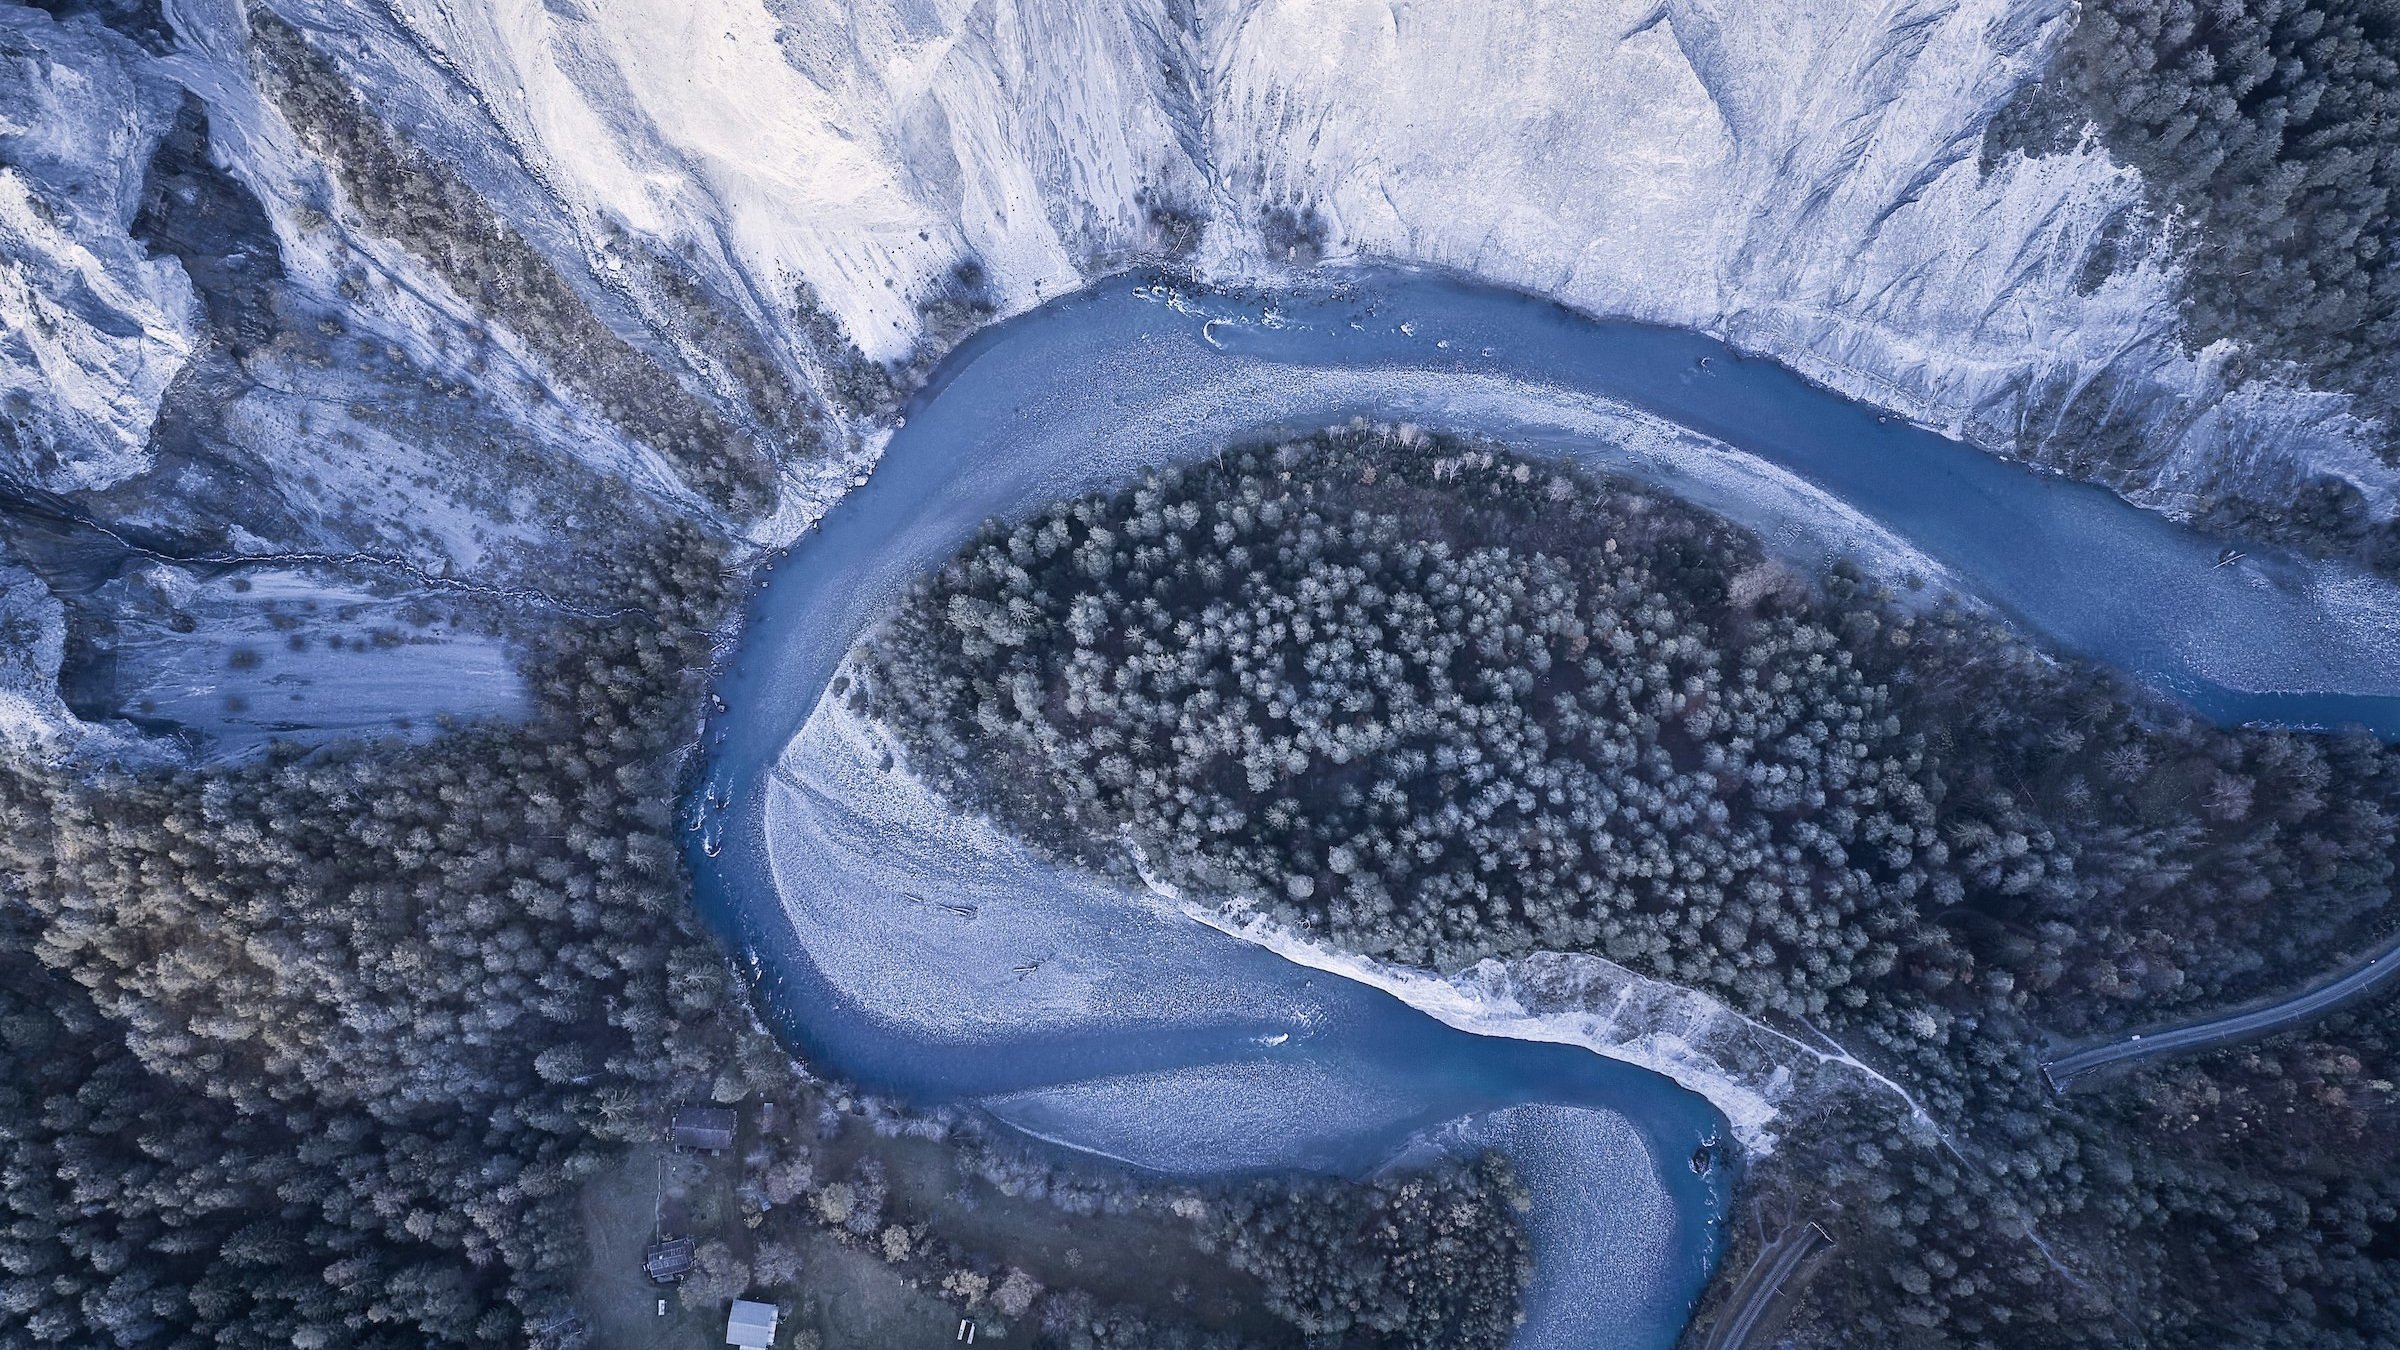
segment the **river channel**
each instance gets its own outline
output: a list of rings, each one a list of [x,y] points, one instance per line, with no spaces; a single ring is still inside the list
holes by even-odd
[[[824,1070],[925,1106],[971,1105],[1053,1143],[1176,1176],[1209,1177],[1293,1168],[1361,1175],[1413,1151],[1490,1146],[1507,1151],[1532,1190],[1536,1271],[1521,1350],[1669,1347],[1716,1263],[1732,1165],[1694,1169],[1695,1150],[1728,1138],[1709,1102],[1663,1077],[1579,1048],[1460,1032],[1377,991],[1200,925],[1163,899],[1037,860],[982,822],[959,819],[909,778],[877,731],[827,695],[850,648],[982,524],[1211,454],[1230,441],[1362,416],[1488,436],[1655,483],[1750,526],[1778,556],[1808,568],[1848,555],[1898,585],[1962,592],[2056,645],[2114,665],[2222,721],[2365,725],[2400,736],[2400,593],[2346,568],[2260,554],[2218,567],[2225,546],[2095,490],[2037,474],[1851,401],[1698,334],[1582,318],[1545,301],[1440,275],[1370,271],[1315,292],[1262,297],[1123,278],[1062,299],[981,333],[949,358],[907,412],[872,476],[766,570],[722,677],[687,849],[703,909],[743,957],[777,1032]]]

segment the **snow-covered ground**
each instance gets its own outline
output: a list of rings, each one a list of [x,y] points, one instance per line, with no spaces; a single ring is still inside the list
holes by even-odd
[[[1897,597],[1926,604],[1949,598],[1974,608],[1973,588],[1950,568],[1832,493],[1792,471],[1618,399],[1568,388],[1476,372],[1391,370],[1355,377],[1344,395],[1403,409],[1438,389],[1442,416],[1499,444],[1557,448],[1591,467],[1627,475],[1737,522],[1757,536],[1770,556],[1795,569],[1795,576],[1815,576],[1829,559],[1843,558],[1870,575],[1910,584]]]
[[[128,235],[151,146],[163,135],[174,106],[171,82],[121,45],[66,31],[38,8],[0,7],[0,444],[11,467],[37,486],[57,490],[103,486],[146,466],[148,433],[167,387],[194,354],[197,306],[185,272],[172,258],[152,258]]]
[[[66,630],[64,608],[37,574],[15,563],[8,555],[4,542],[0,542],[0,752],[49,756],[73,750],[93,739],[121,747],[132,738],[81,721],[71,713],[60,695],[58,681],[65,650]]]
[[[891,733],[828,696],[783,753],[765,818],[772,868],[802,946],[832,986],[879,1022],[934,1041],[998,1044],[1103,1024],[1130,1036],[1145,1028],[1202,1025],[1228,1014],[1201,926],[1247,941],[1285,960],[1381,990],[1463,1032],[1575,1045],[1665,1076],[1711,1101],[1751,1152],[1771,1151],[1780,1108],[1798,1088],[1846,1085],[1811,1072],[1836,1057],[1751,1021],[1711,999],[1591,957],[1539,957],[1515,963],[1486,962],[1450,977],[1354,957],[1250,915],[1207,909],[1157,887],[1149,897],[1105,877],[1043,862],[986,821],[962,815],[907,769]],[[1241,1017],[1306,1035],[1309,1007],[1270,1000],[1241,1007]],[[1146,1145],[1161,1152],[1221,1148],[1181,1134]],[[1091,1092],[1132,1093],[1140,1085],[1119,1083],[1071,1098],[1097,1111]],[[1042,1112],[1075,1110],[1069,1099],[1041,1093]],[[1008,1105],[1031,1112],[1035,1094],[1017,1094]]]
[[[1581,1347],[1660,1344],[1681,1325],[1715,1244],[1707,1228],[1725,1175],[1697,1176],[1688,1156],[1719,1128],[1692,1100],[1651,1078],[1545,1047],[1547,1076],[1537,1083],[1479,1065],[1531,1040],[1584,1046],[1647,1069],[1667,1063],[1659,1048],[1695,1025],[1666,1017],[1634,1054],[1631,1034],[1579,1037],[1562,1017],[1537,1032],[1529,1021],[1452,1015],[1477,994],[1463,981],[1435,1024],[1370,991],[1382,988],[1425,1010],[1417,989],[1299,949],[1238,940],[1138,885],[1041,858],[986,820],[961,814],[911,772],[890,733],[833,693],[821,700],[782,752],[757,804],[767,891],[743,887],[744,903],[781,898],[791,938],[763,937],[752,955],[774,997],[794,998],[817,1064],[901,1091],[975,1102],[1027,1133],[1153,1170],[1203,1176],[1284,1167],[1358,1172],[1458,1143],[1507,1150],[1530,1194],[1539,1286],[1519,1346]],[[1771,1077],[1778,1093],[1790,1077],[1759,1061],[1734,1062],[1738,1032],[1725,1027],[1677,1063],[1677,1081],[1764,1124],[1773,1111],[1754,1102],[1744,1073]],[[1767,1136],[1736,1121],[1740,1139],[1765,1147]]]
[[[1349,953],[1254,914],[1190,905],[1191,917],[1304,965],[1379,988],[1460,1030],[1573,1045],[1656,1072],[1705,1097],[1724,1115],[1744,1149],[1756,1157],[1772,1151],[1780,1105],[1795,1084],[1794,1062],[1809,1060],[1781,1036],[1741,1016],[1705,994],[1649,979],[1603,958],[1546,953],[1525,963],[1487,960],[1454,975],[1398,966]]]
[[[764,808],[766,860],[799,944],[832,989],[913,1040],[993,1045],[1101,1024],[1125,1033],[1223,1022],[1228,1015],[1219,988],[1193,974],[1192,952],[1212,939],[1167,906],[1100,876],[1049,866],[991,822],[958,814],[901,764],[889,734],[828,695],[780,754]],[[1301,1003],[1272,1000],[1239,1011],[1262,1032],[1304,1032],[1307,1012]]]
[[[1854,394],[1990,443],[2042,454],[2061,433],[2053,410],[2094,381],[2153,420],[2159,440],[2134,486],[2164,505],[2186,504],[2230,471],[2263,496],[2305,465],[2345,472],[2388,506],[2393,475],[2366,453],[2340,399],[2263,386],[2224,387],[2220,353],[2186,354],[2176,340],[2175,277],[2162,255],[2136,257],[2094,286],[2079,284],[2088,257],[2139,185],[2095,148],[1981,168],[1982,127],[2038,67],[2069,17],[2065,0],[1427,0],[1047,0],[1041,4],[879,0],[820,7],[779,0],[394,0],[387,19],[332,0],[288,0],[336,51],[365,47],[359,73],[480,156],[530,172],[584,238],[615,224],[661,248],[692,247],[730,293],[755,296],[766,318],[805,281],[871,355],[902,354],[921,326],[917,306],[962,258],[981,264],[1004,311],[1025,308],[1193,231],[1192,264],[1214,278],[1270,276],[1296,257],[1363,255],[1452,266],[1592,310],[1720,332]]]
[[[522,715],[529,702],[514,651],[493,628],[493,608],[406,586],[374,587],[322,568],[283,566],[197,571],[157,563],[109,584],[115,620],[103,642],[114,715],[138,723],[163,721],[201,737],[203,746],[221,753],[277,736],[310,743],[352,736],[427,735],[442,719],[507,718]]]
[[[465,180],[597,317],[719,414],[752,428],[738,391],[655,279],[672,272],[744,336],[827,431],[822,449],[785,449],[777,509],[737,525],[723,520],[660,452],[593,407],[554,348],[376,226],[270,89],[238,0],[163,0],[176,47],[160,57],[90,15],[0,10],[0,471],[33,488],[112,496],[96,513],[165,529],[241,527],[273,549],[390,553],[432,571],[507,583],[563,561],[562,538],[597,538],[678,515],[728,526],[760,549],[790,540],[859,481],[889,432],[845,403],[844,342],[885,360],[958,336],[961,290],[1013,314],[1140,261],[1167,261],[1220,281],[1272,281],[1313,260],[1380,259],[1449,266],[1586,309],[1712,331],[1910,417],[2038,458],[2063,456],[2078,435],[2056,412],[2081,392],[2147,420],[2152,442],[2119,486],[2172,511],[2228,491],[2273,502],[2310,471],[2339,471],[2389,511],[2395,482],[2339,396],[2257,383],[2225,387],[2226,351],[2187,354],[2178,343],[2173,268],[2156,249],[2089,283],[2087,262],[2140,186],[2096,149],[1981,165],[1982,127],[2038,69],[2069,17],[2067,0],[1227,0],[854,0],[831,6],[784,0],[269,0],[360,95],[355,107]],[[274,340],[230,359],[183,265],[134,237],[148,159],[190,96],[208,116],[211,162],[260,204],[277,270]]]

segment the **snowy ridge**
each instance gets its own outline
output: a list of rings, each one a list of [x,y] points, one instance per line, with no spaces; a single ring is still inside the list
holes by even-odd
[[[175,107],[171,84],[124,57],[79,41],[40,10],[0,8],[0,114],[0,446],[38,487],[59,491],[105,487],[147,467],[147,435],[167,388],[196,350],[195,298],[183,269],[171,258],[153,258],[126,234],[142,190],[142,167]]]
[[[905,353],[953,265],[975,260],[1003,313],[1031,307],[1131,259],[1175,254],[1213,280],[1269,279],[1309,256],[1382,258],[1455,267],[1594,311],[1702,329],[1779,358],[1832,386],[1989,445],[2049,458],[2083,436],[2061,413],[2078,396],[2135,414],[2154,434],[2124,486],[2147,503],[2180,510],[2229,485],[2265,497],[2310,471],[2341,472],[2388,509],[2394,481],[2343,398],[2263,384],[2226,385],[2223,352],[2185,353],[2164,242],[2092,283],[2085,266],[2113,220],[2139,200],[2139,181],[2094,147],[1981,168],[1982,127],[2039,66],[2069,18],[2062,0],[1613,0],[1569,7],[1519,0],[1388,5],[1378,0],[1054,0],[1040,5],[864,0],[833,14],[779,0],[490,1],[476,6],[393,0],[386,19],[318,0],[277,6],[327,36],[352,34],[376,54],[350,73],[441,124],[425,134],[525,168],[586,240],[611,227],[690,254],[767,318],[805,281],[871,356]],[[462,81],[474,100],[429,96]]]
[[[148,749],[138,739],[108,726],[96,726],[78,719],[63,702],[58,689],[58,673],[65,653],[66,627],[64,608],[37,575],[13,561],[0,541],[0,750],[50,758],[80,751],[95,751],[120,760],[143,757]]]
[[[2094,147],[1982,166],[1983,127],[2043,63],[2070,15],[2066,0],[1430,0],[1397,9],[1378,0],[853,0],[831,8],[781,0],[269,0],[379,124],[459,177],[557,273],[567,295],[701,402],[748,426],[744,386],[702,329],[755,342],[775,400],[823,405],[824,448],[785,454],[774,511],[737,523],[712,508],[665,455],[564,378],[558,344],[446,281],[411,241],[384,236],[273,89],[237,0],[161,0],[176,46],[160,57],[90,16],[0,11],[0,473],[35,490],[119,494],[95,515],[161,532],[240,530],[268,551],[393,556],[440,576],[537,586],[580,537],[696,516],[767,550],[791,540],[858,483],[888,437],[846,348],[886,361],[955,339],[982,309],[1014,314],[1139,262],[1167,262],[1217,282],[1280,282],[1309,262],[1386,259],[1455,268],[1593,311],[1710,331],[1911,419],[2056,464],[2085,448],[2095,415],[2148,428],[2148,443],[2110,481],[2145,505],[2191,513],[2228,494],[2275,502],[2314,472],[2338,472],[2387,514],[2400,482],[2342,396],[2229,380],[2230,350],[2183,351],[2166,241],[2091,272],[2141,185]],[[233,359],[184,266],[131,236],[148,162],[188,95],[206,112],[209,163],[257,199],[277,266],[272,339]],[[1737,491],[1722,461],[1675,470],[1704,495]]]
[[[1600,0],[1443,0],[1395,9],[1377,0],[860,1],[829,9],[780,0],[274,1],[381,120],[463,176],[553,261],[608,324],[655,346],[672,329],[636,277],[646,259],[674,259],[805,387],[829,384],[809,316],[820,308],[872,358],[911,352],[963,263],[1001,314],[1024,310],[1137,260],[1171,260],[1216,281],[1272,280],[1312,258],[1378,258],[1454,267],[1588,310],[1708,330],[1919,421],[2040,459],[2063,460],[2099,407],[2150,427],[2150,445],[2116,484],[2147,504],[2182,512],[2228,490],[2271,501],[2309,472],[2339,472],[2385,513],[2399,482],[2342,396],[2226,379],[2228,351],[2183,352],[2164,242],[2093,279],[2086,266],[2140,184],[2095,148],[1981,166],[1982,127],[2039,67],[2068,19],[2064,0]],[[166,0],[179,49],[158,59],[92,21],[10,9],[9,95],[0,98],[0,367],[14,459],[64,490],[118,482],[144,468],[161,397],[204,344],[187,279],[126,235],[145,163],[184,88],[207,105],[219,161],[264,201],[292,286],[432,373],[472,387],[482,411],[554,456],[639,485],[661,510],[707,514],[654,454],[558,391],[540,356],[393,242],[363,229],[260,88],[242,8],[230,0]],[[339,365],[247,394],[227,431],[308,518],[362,519],[386,535],[421,529],[363,468],[304,492],[297,457],[362,389]],[[854,482],[879,441],[855,426],[828,461],[786,467],[780,511],[745,531],[764,547],[791,539]],[[542,533],[477,501],[434,513],[435,553],[466,569]],[[455,458],[365,424],[368,464],[440,479]]]
[[[35,575],[0,556],[0,746],[16,752],[48,752],[80,729],[58,696],[57,674],[65,643],[64,609]]]
[[[1577,307],[1710,331],[1915,420],[2056,464],[2071,459],[2100,409],[2149,433],[2111,485],[2172,513],[2230,494],[2273,503],[2314,472],[2338,472],[2387,514],[2400,483],[2343,397],[2257,382],[2229,386],[2230,351],[2184,352],[2165,241],[2094,276],[2090,265],[2141,188],[2095,147],[1982,166],[1983,126],[2040,67],[2070,16],[2067,0],[1427,0],[1398,9],[1378,0],[853,0],[831,8],[781,0],[270,0],[379,123],[472,186],[596,317],[704,403],[739,423],[744,400],[689,318],[724,319],[805,402],[838,403],[849,340],[878,360],[954,339],[982,303],[1016,313],[1140,261],[1166,261],[1217,281],[1279,281],[1310,260],[1390,259],[1456,268]],[[862,479],[888,435],[862,401],[828,412],[824,452],[788,455],[774,512],[735,524],[712,509],[661,452],[559,377],[573,359],[444,280],[403,240],[383,237],[271,94],[237,0],[162,0],[177,46],[156,57],[91,16],[0,11],[0,473],[38,489],[121,494],[96,514],[162,531],[242,529],[271,551],[385,554],[437,575],[536,585],[579,538],[701,517],[766,550],[791,540]],[[278,262],[276,338],[230,365],[182,267],[130,237],[146,164],[187,93],[207,111],[211,162],[258,199]],[[658,268],[699,297],[680,310],[660,295]]]
[[[1772,1127],[1786,1109],[1827,1090],[1862,1091],[1904,1107],[1912,1128],[1956,1153],[1958,1148],[1911,1092],[1827,1039],[1802,1040],[1744,1015],[1704,992],[1647,977],[1596,954],[1543,951],[1512,959],[1487,958],[1451,976],[1363,957],[1306,936],[1239,903],[1212,908],[1179,898],[1173,887],[1144,875],[1145,884],[1198,922],[1275,952],[1290,961],[1374,987],[1457,1029],[1483,1035],[1574,1045],[1658,1073],[1710,1101],[1727,1120],[1743,1148],[1753,1156],[1771,1154],[1778,1137]]]

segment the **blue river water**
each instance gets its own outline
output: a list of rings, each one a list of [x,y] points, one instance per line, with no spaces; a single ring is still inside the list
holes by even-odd
[[[2218,567],[2225,546],[2097,491],[2031,472],[1860,405],[1697,334],[1583,318],[1542,300],[1440,275],[1373,271],[1312,292],[1262,297],[1115,280],[984,331],[951,356],[909,409],[871,477],[768,568],[721,680],[687,852],[704,910],[746,960],[776,1030],[823,1069],[923,1105],[976,1105],[1051,1141],[1168,1173],[1207,1176],[1295,1167],[1360,1175],[1413,1148],[1491,1146],[1510,1153],[1533,1191],[1537,1273],[1518,1345],[1530,1350],[1670,1346],[1715,1265],[1731,1167],[1694,1168],[1694,1150],[1726,1140],[1725,1123],[1706,1101],[1662,1077],[1572,1047],[1478,1036],[1084,878],[1048,874],[1031,861],[978,862],[977,902],[946,897],[921,865],[950,835],[896,816],[844,823],[837,792],[807,783],[793,752],[849,649],[983,523],[1209,455],[1230,441],[1363,416],[1489,436],[1662,484],[1754,528],[1785,558],[1822,562],[1878,537],[2055,645],[2112,664],[2220,721],[2365,726],[2400,737],[2400,603],[2389,586],[2335,566],[2262,555]],[[1045,941],[1085,978],[1013,1026],[1010,987],[972,974],[984,932],[994,962]],[[989,914],[989,925],[901,931],[881,924],[911,905],[931,914]],[[1664,422],[1723,444],[1715,452],[1639,430]]]

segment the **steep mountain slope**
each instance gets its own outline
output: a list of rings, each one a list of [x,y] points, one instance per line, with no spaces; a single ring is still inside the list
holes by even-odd
[[[2231,489],[2270,493],[2316,467],[2354,476],[2387,509],[2391,483],[2340,399],[2226,382],[2222,352],[2183,352],[2163,241],[2125,245],[2139,184],[2096,150],[1979,163],[1985,124],[2040,67],[2069,17],[2047,0],[1915,0],[1871,5],[1710,3],[1430,6],[1371,3],[859,5],[836,17],[799,5],[579,5],[522,2],[484,6],[392,5],[388,28],[325,5],[308,17],[386,54],[391,96],[424,98],[438,72],[476,92],[448,133],[529,166],[588,234],[608,223],[698,247],[729,285],[771,302],[805,280],[873,355],[902,354],[922,326],[915,311],[962,256],[978,260],[1004,310],[1031,304],[1125,258],[1191,245],[1201,271],[1243,277],[1311,257],[1365,254],[1459,267],[1592,310],[1720,331],[1843,387],[1997,446],[2072,465],[2093,423],[2132,416],[2150,434],[2111,479],[2170,509]]]
[[[1372,257],[1455,267],[1594,311],[1713,330],[1877,403],[2187,514],[2289,500],[2330,472],[2388,517],[2397,479],[2346,398],[2260,378],[2223,343],[2193,354],[2180,337],[2171,229],[2142,226],[2141,183],[2090,144],[2037,158],[1987,150],[1984,128],[2039,73],[2070,17],[2056,0],[1397,5],[1361,0],[1061,0],[1057,3],[491,0],[489,4],[166,1],[153,18],[138,6],[4,9],[13,93],[0,132],[0,272],[7,481],[111,526],[140,525],[149,555],[375,567],[385,588],[541,588],[576,545],[649,518],[690,517],[759,544],[786,539],[854,479],[909,372],[969,327],[1146,260],[1240,281],[1331,258]],[[135,676],[72,699],[92,716],[125,713]],[[26,560],[69,600],[91,580],[37,549]]]

